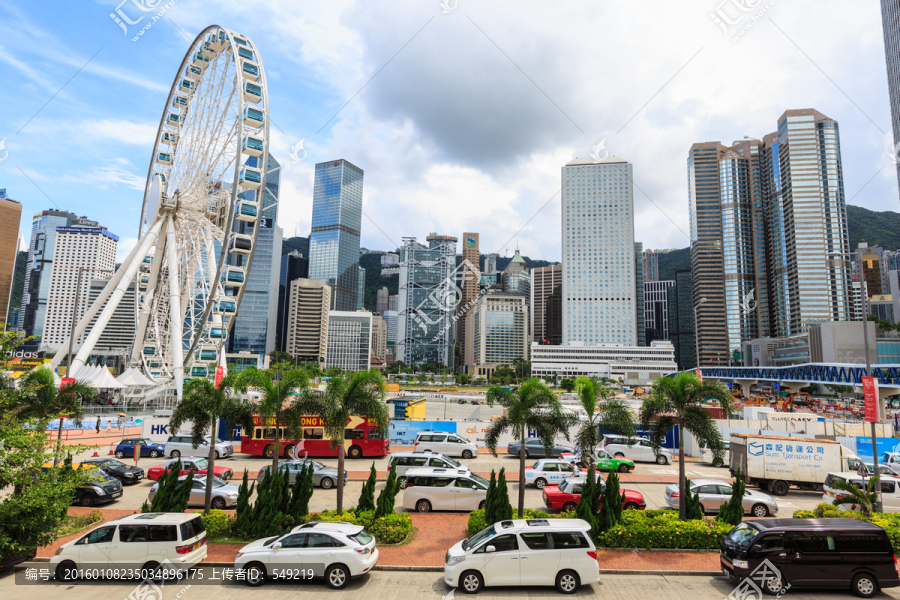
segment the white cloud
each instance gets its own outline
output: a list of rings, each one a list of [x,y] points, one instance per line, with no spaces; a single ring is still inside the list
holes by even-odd
[[[100,189],[106,189],[111,185],[115,186],[122,185],[133,190],[144,191],[147,177],[132,173],[133,165],[125,158],[114,158],[101,165],[96,166],[89,172],[77,175],[66,175],[61,178],[62,181],[91,185]]]

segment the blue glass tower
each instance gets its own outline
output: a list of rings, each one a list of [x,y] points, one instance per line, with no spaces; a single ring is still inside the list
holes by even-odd
[[[358,291],[360,236],[362,209],[363,170],[342,159],[316,164],[315,175],[312,225],[310,238],[309,279],[323,279],[332,287],[331,310],[344,311],[355,311],[358,303]]]

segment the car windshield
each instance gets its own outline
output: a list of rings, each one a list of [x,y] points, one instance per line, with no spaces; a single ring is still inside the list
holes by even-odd
[[[469,473],[468,477],[480,484],[486,489],[489,485],[489,483],[486,479],[481,476],[474,473]]]
[[[558,485],[558,489],[561,491],[565,492],[570,484],[570,480],[564,480]]]
[[[109,475],[101,469],[94,469],[90,474],[90,478],[92,482],[99,482],[103,483],[113,481],[116,479]]]
[[[223,486],[228,485],[227,482],[224,481],[216,477],[212,477],[212,485],[213,489],[219,488]],[[205,484],[205,478],[201,479]]]
[[[265,547],[271,546],[275,541],[291,533],[291,531],[287,531],[287,532],[271,538],[265,541],[263,545]]]
[[[457,468],[461,466],[461,464],[453,459],[449,457],[445,456],[443,456],[443,460],[449,464],[451,466]]]
[[[313,460],[309,460],[308,463],[312,465],[314,469],[314,470],[318,470],[326,468],[326,465],[322,463]]]
[[[206,469],[208,465],[208,461],[206,458],[196,459],[195,461],[197,468],[201,470]]]
[[[155,445],[154,441],[148,438],[144,438],[146,439],[138,440],[138,443],[145,445]]]
[[[726,537],[738,546],[743,548],[748,546],[750,542],[757,533],[757,530],[746,523],[741,523],[729,532]]]
[[[463,541],[462,546],[463,550],[476,546],[496,535],[495,526],[492,525],[482,530],[473,536]]]
[[[225,443],[221,439],[217,437],[215,440],[215,443],[219,444],[221,443]],[[210,440],[210,436],[205,436],[205,440],[208,442]]]
[[[125,464],[115,460],[108,460],[103,463],[103,466],[118,468],[119,467],[123,467],[127,466]]]

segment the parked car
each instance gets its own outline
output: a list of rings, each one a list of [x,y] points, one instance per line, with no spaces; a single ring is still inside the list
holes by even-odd
[[[858,488],[867,489],[870,479],[861,476],[854,472],[844,472],[842,473],[828,473],[823,486],[823,501],[831,505],[836,498],[843,496],[845,492],[834,487],[833,482],[839,479],[849,482]],[[882,502],[883,511],[887,513],[894,512],[900,512],[900,478],[882,475],[879,482],[880,490],[879,494]],[[860,510],[855,504],[843,504],[836,507],[843,510]]]
[[[81,506],[89,507],[114,501],[123,495],[123,485],[119,480],[108,474],[101,468],[84,469],[88,477],[88,482],[76,487],[73,502]],[[42,467],[43,473],[55,467],[50,463],[45,463]]]
[[[50,560],[50,565],[55,571],[57,581],[65,581],[77,578],[79,568],[102,569],[108,568],[154,570],[165,564],[165,568],[183,570],[193,567],[207,557],[206,533],[201,516],[196,513],[140,513],[121,517],[93,529],[77,539],[62,545]]]
[[[540,459],[531,466],[525,466],[525,476],[526,484],[532,484],[539,489],[543,488],[547,485],[554,485],[559,483],[570,477],[579,473],[580,469],[570,462],[563,459]]]
[[[558,591],[568,594],[574,593],[582,585],[590,585],[599,581],[599,571],[596,550],[589,533],[591,525],[580,519],[501,520],[474,535],[453,545],[447,552],[444,567],[444,584],[474,594],[489,586],[555,586]]]
[[[229,484],[213,476],[212,483],[211,508],[216,509],[223,509],[231,507],[235,505],[238,497],[239,486],[233,484]],[[205,506],[206,489],[207,477],[197,477],[192,480],[192,487],[188,502],[188,506]],[[159,483],[156,483],[151,486],[148,496],[148,501],[152,501],[159,487]],[[179,481],[184,481],[188,476],[179,476]]]
[[[713,451],[707,447],[701,447],[699,457],[702,463],[709,464],[715,467],[724,467],[730,464],[730,441],[724,441],[723,443],[725,450],[721,458],[716,458]]]
[[[311,565],[315,577],[324,577],[326,584],[333,589],[343,589],[352,578],[368,573],[377,563],[378,555],[374,537],[364,530],[363,526],[339,522],[322,522],[314,521],[299,526],[280,536],[257,540],[243,547],[238,551],[234,564],[235,570],[242,570],[246,575],[246,583],[251,586],[262,585],[268,577],[288,578],[286,571],[291,573],[290,578],[298,578],[294,573],[299,566]],[[322,571],[317,572],[316,564]]]
[[[419,467],[430,467],[464,469],[468,469],[468,467],[452,458],[441,453],[428,451],[424,452],[397,452],[391,453],[388,459],[387,472],[390,473],[391,469],[396,469],[396,475],[401,483],[406,481],[406,473],[409,469]]]
[[[407,478],[403,491],[403,505],[406,509],[421,512],[436,510],[472,511],[483,507],[489,482],[482,477],[465,469],[451,469],[426,467],[407,470]]]
[[[211,436],[204,436],[204,443],[195,448],[193,446],[192,437],[189,435],[173,435],[168,438],[164,448],[164,454],[173,458],[181,456],[182,454],[208,456],[210,449],[210,444]],[[216,438],[215,443],[215,459],[231,457],[234,451],[232,442],[226,441]]]
[[[465,439],[451,433],[443,432],[426,431],[418,433],[414,445],[415,451],[420,452],[438,452],[450,456],[468,459],[478,455],[478,450],[477,446]]]
[[[195,476],[200,475],[206,475],[209,463],[207,459],[190,456],[190,457],[171,459],[160,465],[154,466],[148,469],[148,475],[149,479],[156,481],[165,473],[169,472],[180,459],[181,465],[180,475],[186,475],[193,470]],[[213,476],[228,481],[233,475],[232,468],[215,465],[213,471]]]
[[[626,457],[634,461],[649,462],[654,462],[661,465],[665,465],[671,463],[673,459],[671,451],[663,448],[654,449],[649,439],[645,437],[637,438],[629,438],[625,436],[611,435],[606,435],[602,442],[603,447],[612,455],[619,458]]]
[[[586,472],[565,480],[557,486],[544,486],[542,496],[546,507],[566,512],[574,509],[581,499],[583,486],[586,481]],[[647,507],[642,493],[627,489],[621,489],[620,493],[623,497],[623,510],[643,510]],[[605,483],[599,476],[596,483],[605,488]]]
[[[336,485],[338,474],[337,468],[328,467],[324,464],[311,459],[298,459],[281,461],[278,467],[279,471],[287,470],[290,482],[293,486],[297,477],[301,472],[305,465],[310,464],[313,466],[313,484],[324,489],[330,489]],[[268,474],[271,469],[271,463],[259,470],[257,477],[257,481],[262,481]],[[348,473],[345,469],[344,474],[344,483],[348,478]]]
[[[548,457],[542,442],[539,439],[533,438],[525,441],[524,450],[520,441],[509,443],[507,449],[508,454],[517,456],[524,451],[525,458],[543,458]],[[554,444],[551,448],[551,452],[549,458],[560,458],[562,454],[566,453],[570,454],[574,453],[573,447]]]
[[[86,467],[96,467],[101,469],[109,475],[114,477],[123,483],[136,483],[144,478],[145,474],[144,470],[135,466],[128,465],[112,458],[94,458],[85,460],[82,464]]]
[[[163,455],[165,448],[164,444],[154,442],[149,438],[127,438],[120,441],[117,446],[114,453],[116,458],[135,457],[135,448],[139,448],[139,457],[145,457],[156,458]]]
[[[900,463],[895,463],[891,465],[887,465],[879,463],[879,471],[882,476],[900,477]],[[868,463],[864,463],[867,475],[871,475],[874,471],[874,464],[870,462]]]
[[[617,471],[621,473],[627,473],[635,469],[634,461],[628,458],[622,457],[616,457],[612,455],[603,448],[598,448],[596,453],[597,459],[597,469],[603,471]],[[563,457],[570,462],[582,468],[587,467],[580,450],[570,454],[564,454]]]
[[[792,588],[813,587],[835,589],[850,589],[857,595],[867,598],[886,588],[900,586],[894,551],[890,539],[884,529],[872,523],[855,519],[756,519],[742,522],[726,535],[720,545],[720,563],[724,574],[735,582],[744,581],[754,573],[759,574],[764,567],[771,575],[763,581],[761,587],[771,595],[779,596],[787,590],[788,585]]]
[[[718,513],[722,506],[730,500],[732,493],[732,484],[724,481],[712,479],[696,479],[691,481],[690,493],[699,493],[701,507],[704,513]],[[778,513],[778,505],[774,498],[757,490],[745,489],[744,496],[742,503],[745,513],[757,517],[764,517]],[[666,487],[665,493],[666,501],[669,507],[677,510],[679,506],[679,484],[671,484]]]

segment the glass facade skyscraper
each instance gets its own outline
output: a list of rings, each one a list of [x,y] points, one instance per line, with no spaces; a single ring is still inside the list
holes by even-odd
[[[246,286],[229,340],[229,352],[234,353],[245,351],[260,354],[266,354],[276,349],[276,338],[280,273],[281,269],[281,250],[283,233],[277,222],[281,164],[269,154],[265,190],[245,192],[246,197],[251,199],[255,196],[262,210],[259,222],[259,230]],[[254,224],[238,220],[237,232],[252,236]],[[237,255],[230,259],[239,266],[246,262],[246,257]],[[250,157],[246,162],[255,168],[260,158]]]
[[[577,340],[587,343],[614,343],[636,347],[638,340],[637,326],[638,312],[636,292],[633,200],[633,166],[621,158],[608,157],[604,159],[575,159],[562,167],[562,247],[564,269],[562,279],[563,345]]]
[[[673,343],[675,360],[680,370],[694,369],[697,365],[696,356],[693,308],[694,304],[693,283],[692,275],[690,270],[677,270],[675,274],[674,287],[669,287],[666,296],[669,339]]]
[[[313,209],[309,259],[309,278],[314,279],[324,279],[332,289],[332,310],[345,311],[355,311],[358,303],[358,289],[363,179],[364,171],[344,159],[316,164],[315,171]]]
[[[635,283],[635,294],[637,313],[637,345],[642,346],[647,346],[646,333],[646,329],[644,319],[645,304],[644,291],[644,277],[643,244],[640,242],[634,242]]]
[[[900,2],[896,0],[881,0],[881,5],[884,45],[885,49],[888,87],[892,121],[893,141],[895,145],[900,143]],[[900,182],[900,161],[897,161],[896,168],[898,178]],[[893,151],[896,159],[897,152]]]

